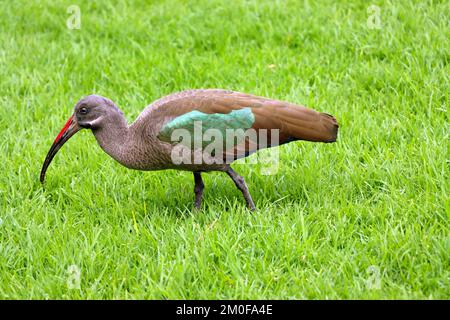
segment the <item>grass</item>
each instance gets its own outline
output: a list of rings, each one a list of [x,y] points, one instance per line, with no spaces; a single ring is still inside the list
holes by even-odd
[[[293,299],[450,299],[449,244],[449,87],[450,9],[446,1],[373,1],[380,9],[381,29],[367,28],[369,2],[357,1],[347,4],[330,1],[202,1],[75,1],[81,10],[81,30],[71,30],[66,27],[71,1],[17,1],[0,3],[0,219],[0,297],[6,299],[99,299],[262,298]],[[337,116],[341,129],[337,144],[294,143],[280,147],[280,165],[277,175],[261,175],[259,165],[233,166],[246,179],[259,211],[248,213],[240,194],[225,174],[216,173],[205,175],[205,206],[201,212],[192,212],[193,180],[191,173],[171,171],[141,172],[128,170],[113,161],[98,146],[92,134],[86,130],[74,137],[59,153],[48,172],[45,188],[38,181],[40,168],[51,143],[79,98],[92,92],[106,96],[118,104],[131,122],[153,100],[175,91],[206,87],[226,88],[299,103]],[[80,272],[79,288],[69,288],[74,278],[71,267]]]

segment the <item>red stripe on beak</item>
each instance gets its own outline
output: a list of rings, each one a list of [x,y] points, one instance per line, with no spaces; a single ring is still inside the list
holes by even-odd
[[[59,133],[54,141],[54,143],[55,143],[60,140],[61,136],[67,131],[71,124],[73,120],[74,116],[72,115],[68,120],[62,129]]]
[[[65,143],[67,141],[77,132],[82,128],[76,123],[73,114],[68,120],[62,129],[57,136],[48,153],[44,161],[43,168],[42,166],[40,178],[41,182],[44,182],[45,176],[46,171],[52,160],[58,151]]]

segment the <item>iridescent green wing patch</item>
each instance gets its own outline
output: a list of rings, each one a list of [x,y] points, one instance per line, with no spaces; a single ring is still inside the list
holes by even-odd
[[[180,139],[180,135],[184,133],[189,133],[190,135],[197,143],[196,145],[200,145],[204,146],[209,144],[209,141],[204,141],[205,132],[212,129],[224,137],[227,135],[227,130],[234,130],[237,134],[238,141],[240,135],[252,126],[255,121],[255,117],[250,108],[242,108],[244,109],[234,110],[227,114],[222,114],[218,113],[210,114],[205,113],[195,110],[180,116],[170,121],[163,126],[158,135],[160,140],[174,144],[176,144],[185,139]]]

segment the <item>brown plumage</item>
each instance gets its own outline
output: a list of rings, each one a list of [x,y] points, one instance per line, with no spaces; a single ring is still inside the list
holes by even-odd
[[[268,132],[268,144],[261,144],[259,140],[245,139],[232,145],[232,150],[225,148],[222,154],[215,154],[211,157],[215,159],[225,159],[225,155],[234,154],[232,160],[245,156],[259,149],[298,140],[304,140],[316,142],[335,142],[337,137],[338,125],[333,116],[300,106],[285,102],[237,92],[214,89],[184,91],[167,96],[156,101],[147,107],[129,127],[119,108],[109,99],[94,95],[83,98],[76,104],[74,113],[56,139],[46,158],[41,173],[41,181],[43,182],[47,168],[59,148],[74,134],[83,127],[91,129],[103,150],[120,163],[132,169],[145,170],[175,169],[193,171],[195,183],[195,207],[200,207],[203,188],[201,172],[210,171],[223,171],[228,173],[243,194],[250,208],[254,209],[253,202],[243,179],[232,170],[229,163],[207,163],[203,160],[199,163],[173,163],[173,154],[176,143],[160,137],[167,128],[172,129],[180,122],[190,128],[195,117],[201,117],[206,128],[213,129],[219,127],[223,130],[233,127],[240,127],[242,122],[250,125],[242,128],[246,133],[253,129],[257,134]],[[188,150],[192,157],[198,150],[191,146]],[[270,130],[277,130],[278,138],[275,142],[275,136]]]

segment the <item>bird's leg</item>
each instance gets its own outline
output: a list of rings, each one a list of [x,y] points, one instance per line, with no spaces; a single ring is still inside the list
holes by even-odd
[[[230,177],[232,179],[236,186],[242,193],[246,201],[247,205],[250,210],[255,210],[255,205],[250,194],[246,185],[243,177],[239,175],[238,175],[230,166],[226,172]]]
[[[204,185],[200,172],[193,172],[194,176],[195,185],[194,189],[195,197],[194,206],[196,209],[200,209],[202,200]]]

